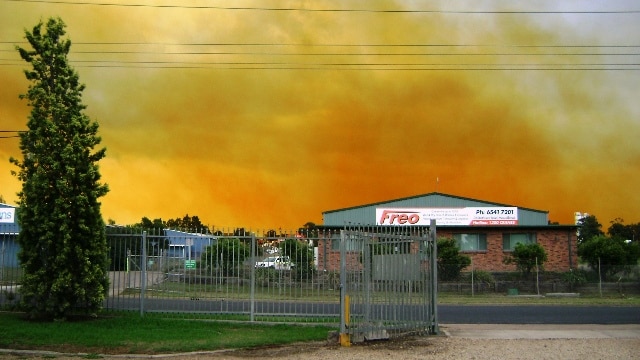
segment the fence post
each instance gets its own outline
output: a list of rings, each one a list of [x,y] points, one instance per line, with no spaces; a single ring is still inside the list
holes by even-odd
[[[539,273],[538,260],[536,256],[535,260],[536,268],[536,287],[538,297],[540,295],[539,284]]]
[[[431,307],[432,321],[432,327],[431,332],[434,334],[438,334],[439,330],[437,308],[437,282],[438,278],[437,263],[437,243],[436,222],[435,218],[430,220],[429,235],[429,239],[432,243],[433,247],[432,246],[431,263],[432,268],[431,271],[431,285],[432,289],[431,294],[431,298],[429,302]]]
[[[347,325],[349,321],[346,316],[349,316],[349,309],[347,309],[349,302],[347,295],[347,291],[346,254],[346,231],[341,229],[340,244],[340,313],[341,317],[340,324],[340,332],[339,336],[341,346],[351,346],[350,338],[347,332]]]
[[[599,294],[601,298],[602,296],[602,284],[601,267],[601,261],[599,257],[598,259],[598,272],[599,284],[598,286],[599,290]]]
[[[255,260],[256,254],[256,238],[255,233],[252,233],[251,238],[251,245],[250,254],[251,258],[250,265],[251,263],[250,276],[250,322],[255,322],[255,289],[256,277],[255,275],[256,271],[255,267],[256,259]]]
[[[473,298],[474,296],[474,290],[475,292],[474,285],[474,268],[473,259],[471,259],[471,293]]]
[[[363,281],[362,285],[364,293],[365,308],[364,309],[364,322],[369,322],[371,318],[372,306],[371,281],[372,277],[371,277],[373,269],[372,256],[370,246],[370,239],[367,237],[362,240],[363,248],[362,247],[363,260],[363,266],[362,277]],[[347,320],[347,326],[350,316],[348,311],[346,316]],[[349,302],[347,302],[346,307],[349,312]]]
[[[141,254],[141,270],[140,301],[140,316],[143,317],[144,315],[144,301],[146,288],[147,272],[147,231],[143,231],[142,235]]]
[[[3,239],[2,244],[2,245],[0,249],[0,280],[1,282],[4,278],[4,266],[5,248],[5,243]]]

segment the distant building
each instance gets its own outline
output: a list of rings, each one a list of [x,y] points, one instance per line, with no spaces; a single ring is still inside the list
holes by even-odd
[[[13,268],[18,267],[18,262],[17,255],[19,248],[17,239],[20,229],[16,217],[16,207],[6,204],[0,203],[0,269],[7,268]]]
[[[218,237],[208,234],[191,233],[175,230],[165,229],[164,234],[169,243],[168,256],[173,257],[183,257],[190,260],[193,259],[199,259],[206,247],[216,244]]]
[[[560,225],[550,225],[548,217],[548,211],[544,211],[433,192],[427,194],[323,212],[323,230],[336,229],[332,238],[320,240],[318,246],[318,270],[339,270],[339,229],[348,226],[378,227],[382,229],[391,226],[428,226],[431,219],[436,219],[437,237],[452,238],[456,240],[461,252],[471,257],[474,269],[497,272],[514,270],[516,265],[508,265],[503,263],[504,258],[514,249],[517,243],[538,243],[545,249],[548,259],[544,266],[547,271],[566,271],[577,267],[577,228],[576,224]]]

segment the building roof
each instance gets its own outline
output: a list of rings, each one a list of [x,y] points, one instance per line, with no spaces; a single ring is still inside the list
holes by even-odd
[[[326,214],[348,210],[352,210],[360,208],[384,205],[390,205],[390,203],[394,203],[403,202],[430,197],[440,196],[454,200],[459,200],[462,202],[470,202],[481,203],[487,206],[513,207],[517,207],[524,210],[548,214],[548,211],[532,209],[513,205],[491,202],[470,198],[447,194],[436,192],[429,193],[396,199],[389,200],[373,203],[338,209],[325,211],[322,214]]]
[[[517,209],[517,224],[514,226],[526,226],[530,225],[541,226],[545,226],[549,224],[548,211],[534,209],[470,198],[435,192],[425,194],[373,203],[339,209],[326,211],[323,212],[323,225],[341,225],[348,224],[375,225],[378,220],[377,210],[382,208],[415,209],[456,209],[473,208],[496,207],[506,208],[508,207]],[[455,224],[440,225],[443,226],[450,226]]]

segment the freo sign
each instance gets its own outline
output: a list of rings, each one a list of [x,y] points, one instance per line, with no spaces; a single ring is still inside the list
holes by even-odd
[[[517,207],[465,207],[461,208],[376,208],[376,225],[399,225],[404,226],[413,225],[428,226],[431,219],[435,219],[438,226],[447,225],[470,226],[485,226],[518,225],[518,214]]]

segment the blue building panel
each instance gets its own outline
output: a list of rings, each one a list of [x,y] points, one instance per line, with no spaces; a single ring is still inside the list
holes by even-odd
[[[16,207],[9,205],[0,203],[0,267],[5,268],[14,268],[19,266],[18,258],[17,256],[19,249],[17,238],[20,231],[20,227],[16,218]]]
[[[183,246],[189,250],[190,254],[189,258],[198,258],[204,252],[206,247],[214,245],[217,241],[217,237],[212,235],[191,233],[175,230],[165,229],[164,231],[166,239],[169,241],[169,245],[179,246]]]

